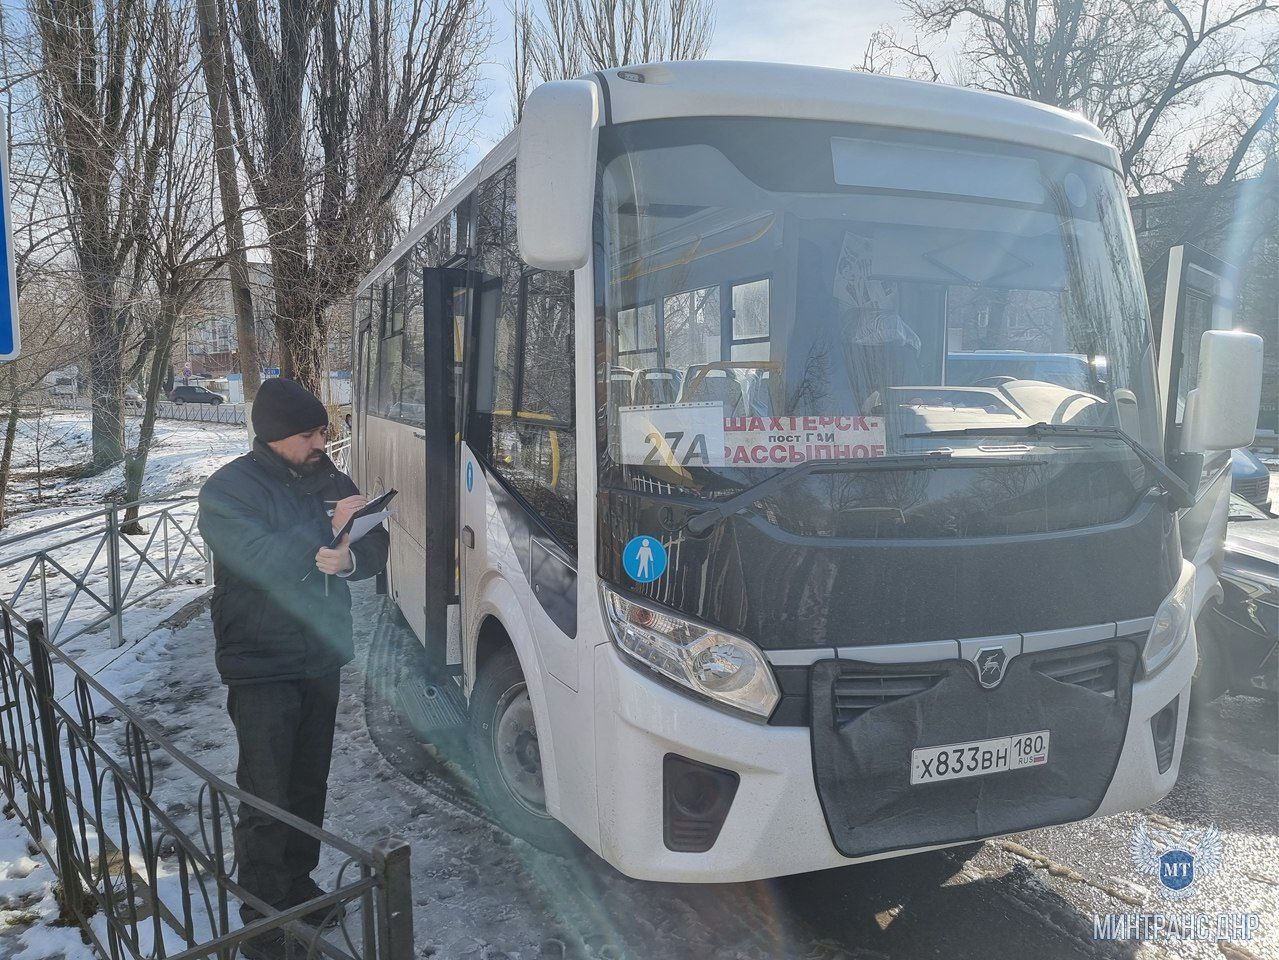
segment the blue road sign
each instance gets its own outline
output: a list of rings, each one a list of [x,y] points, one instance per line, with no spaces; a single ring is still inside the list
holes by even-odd
[[[271,368],[267,368],[264,372],[266,376],[271,377],[278,377],[280,374],[280,369],[273,367]]]
[[[667,553],[661,542],[655,537],[641,535],[633,538],[625,545],[622,558],[625,571],[635,581],[641,583],[649,583],[660,578],[665,571],[668,563]]]
[[[0,259],[0,362],[14,359],[19,355],[21,346],[18,313],[18,303],[16,283],[16,272],[11,219],[11,196],[9,179],[7,142],[0,145],[0,217],[3,221],[3,250]],[[8,131],[7,121],[4,111],[0,108],[0,131]]]

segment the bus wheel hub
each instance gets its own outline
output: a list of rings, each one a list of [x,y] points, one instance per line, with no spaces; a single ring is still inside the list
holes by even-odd
[[[507,698],[500,710],[494,738],[495,753],[502,776],[508,787],[517,800],[537,813],[545,814],[545,794],[534,717],[527,688],[521,688]]]

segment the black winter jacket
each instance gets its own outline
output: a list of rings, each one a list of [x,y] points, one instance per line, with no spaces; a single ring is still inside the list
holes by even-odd
[[[212,612],[217,667],[224,683],[316,678],[339,668],[354,658],[350,596],[345,578],[330,575],[325,596],[325,576],[315,568],[315,553],[332,540],[331,522],[323,501],[335,501],[357,493],[356,485],[328,459],[313,473],[301,475],[263,443],[255,440],[252,451],[219,468],[200,490],[199,529],[215,561]],[[356,566],[350,579],[370,578],[385,569],[390,537],[380,526],[351,546]]]

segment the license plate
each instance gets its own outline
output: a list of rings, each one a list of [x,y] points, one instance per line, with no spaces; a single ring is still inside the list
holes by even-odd
[[[1050,733],[1045,730],[1016,736],[914,749],[911,756],[911,784],[931,783],[1004,772],[1044,765],[1048,759]]]

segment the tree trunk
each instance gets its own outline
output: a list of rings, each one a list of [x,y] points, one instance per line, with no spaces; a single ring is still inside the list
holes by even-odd
[[[100,471],[123,461],[125,449],[122,410],[122,377],[119,333],[109,287],[104,291],[101,284],[92,283],[88,306],[90,342],[89,346],[90,386],[92,405],[92,457],[94,471]]]
[[[213,0],[196,0],[199,23],[199,40],[214,143],[214,156],[226,237],[230,286],[236,321],[238,356],[245,404],[252,404],[261,381],[249,275],[245,247],[241,200],[226,89],[225,63],[223,57],[225,46],[225,24]]]
[[[136,449],[125,459],[125,502],[131,504],[140,499],[150,445],[153,439],[161,389],[170,363],[177,312],[171,302],[162,297],[160,308],[161,313],[146,384],[145,405]],[[122,533],[137,535],[144,532],[137,520],[138,508],[136,504],[128,507],[123,518]]]
[[[326,333],[322,311],[311,304],[301,304],[289,313],[284,313],[276,318],[276,329],[281,351],[281,376],[296,380],[313,393],[320,396],[320,383],[324,370],[325,341]]]
[[[7,489],[10,478],[11,462],[16,435],[16,428],[19,417],[20,398],[16,391],[12,396],[11,406],[8,414],[3,445],[3,451],[0,455],[0,530],[4,527],[7,521],[6,512],[6,505]]]

